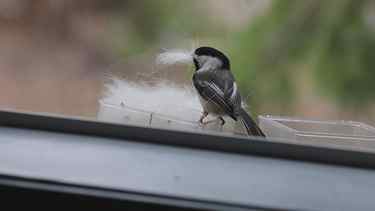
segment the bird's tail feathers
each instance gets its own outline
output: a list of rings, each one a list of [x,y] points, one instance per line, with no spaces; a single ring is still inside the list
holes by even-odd
[[[239,111],[239,119],[242,123],[246,129],[248,135],[256,136],[260,136],[265,137],[265,135],[254,120],[251,117],[243,108],[240,108]]]

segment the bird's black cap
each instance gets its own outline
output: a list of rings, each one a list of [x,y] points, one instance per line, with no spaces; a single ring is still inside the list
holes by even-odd
[[[226,69],[230,70],[230,62],[228,58],[225,54],[218,50],[214,48],[210,47],[209,47],[203,46],[205,47],[200,47],[195,50],[195,55],[200,56],[211,56],[219,59],[223,64],[223,68]]]

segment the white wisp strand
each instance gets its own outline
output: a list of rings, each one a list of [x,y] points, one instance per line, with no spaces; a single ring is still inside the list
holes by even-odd
[[[193,62],[192,51],[185,50],[179,49],[173,49],[169,50],[166,50],[162,53],[159,54],[156,59],[156,64],[160,65],[164,65],[183,64],[192,64]]]

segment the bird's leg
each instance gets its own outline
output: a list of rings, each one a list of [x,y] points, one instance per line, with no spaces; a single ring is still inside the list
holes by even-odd
[[[223,126],[226,122],[222,116],[221,116],[217,119],[221,120],[221,126]]]
[[[220,125],[223,126],[226,122],[222,116],[221,118],[221,116],[216,119],[211,120],[207,121],[204,122],[203,119],[209,114],[203,114],[201,118],[200,122],[202,125],[206,125],[210,123],[217,122],[217,119],[220,120]]]
[[[204,111],[202,114],[202,115],[199,120],[199,123],[202,124],[207,124],[202,121],[208,116],[208,112]]]

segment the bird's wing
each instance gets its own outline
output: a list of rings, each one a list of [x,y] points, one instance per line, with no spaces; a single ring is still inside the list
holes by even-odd
[[[197,75],[194,75],[193,82],[194,80],[194,85],[197,90],[202,97],[209,102],[214,104],[222,109],[225,113],[231,117],[236,120],[237,118],[236,109],[235,109],[240,98],[238,93],[237,86],[234,81],[235,80],[229,79],[223,80],[217,77],[212,77],[213,79],[209,79],[210,77],[204,78],[208,80],[204,80]]]

